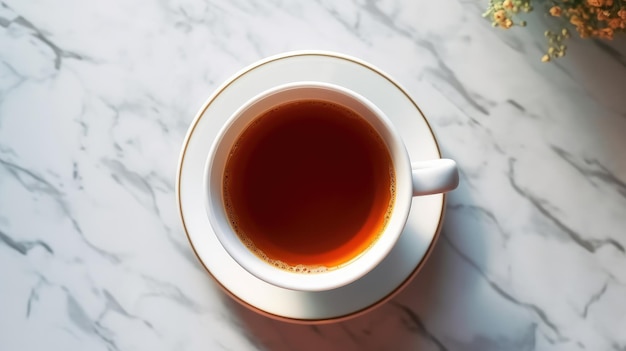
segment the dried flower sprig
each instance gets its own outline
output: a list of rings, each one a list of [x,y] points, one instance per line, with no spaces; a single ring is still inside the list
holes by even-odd
[[[551,16],[563,19],[562,26],[558,31],[546,30],[545,35],[548,41],[548,49],[541,59],[544,63],[556,58],[564,56],[567,48],[563,41],[570,37],[569,25],[573,26],[581,38],[600,38],[610,40],[617,34],[626,32],[626,0],[548,0],[543,2],[547,11]],[[490,0],[489,6],[483,16],[491,19],[493,26],[508,29],[514,26],[526,26],[526,21],[516,21],[519,12],[529,12],[533,10],[532,0]]]

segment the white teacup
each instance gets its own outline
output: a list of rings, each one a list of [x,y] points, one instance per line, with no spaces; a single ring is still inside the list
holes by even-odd
[[[321,291],[333,289],[349,284],[367,274],[383,260],[395,245],[405,225],[410,209],[412,197],[446,192],[456,188],[459,180],[456,163],[448,159],[439,159],[411,164],[408,154],[401,138],[386,115],[366,98],[348,89],[331,84],[316,82],[297,82],[279,86],[263,92],[251,99],[236,111],[220,131],[211,149],[205,169],[205,189],[207,196],[206,208],[211,225],[222,246],[235,261],[254,276],[275,286],[300,291]],[[245,129],[268,110],[287,103],[302,100],[320,100],[343,106],[355,112],[372,126],[382,139],[389,152],[395,175],[395,197],[390,215],[382,231],[371,245],[346,264],[313,273],[303,273],[287,270],[271,264],[252,251],[241,239],[231,224],[226,210],[223,191],[224,185],[224,175],[229,155],[238,138]]]

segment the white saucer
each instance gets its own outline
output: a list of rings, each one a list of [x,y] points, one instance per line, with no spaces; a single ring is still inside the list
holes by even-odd
[[[397,127],[405,143],[412,161],[441,158],[436,140],[426,120],[417,106],[400,86],[379,70],[357,59],[333,53],[308,51],[289,53],[265,59],[241,71],[223,85],[209,98],[191,124],[181,152],[177,177],[177,197],[180,214],[189,240],[200,261],[215,280],[226,292],[249,308],[276,318],[302,322],[321,322],[352,317],[387,300],[411,279],[425,260],[438,235],[443,214],[445,197],[441,194],[413,198],[411,212],[405,228],[396,246],[380,265],[362,278],[346,286],[334,290],[321,292],[299,292],[276,287],[256,278],[241,267],[227,254],[213,233],[204,208],[203,179],[204,165],[214,138],[228,117],[247,100],[265,90],[284,83],[300,81],[321,81],[346,87],[364,96],[382,109]]]

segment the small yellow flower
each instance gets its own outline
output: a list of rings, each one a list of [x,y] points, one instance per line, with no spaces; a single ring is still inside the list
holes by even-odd
[[[512,9],[514,6],[513,1],[511,0],[505,0],[502,5],[503,5],[504,8]]]
[[[549,11],[552,16],[558,17],[560,16],[562,12],[560,7],[558,6],[553,6]]]
[[[549,55],[545,54],[547,55],[544,55],[541,59],[541,61],[545,63],[545,62],[549,62],[551,60]]]
[[[506,11],[504,10],[498,10],[500,11],[496,11],[493,15],[493,19],[497,22],[500,23],[504,22],[507,18]]]
[[[581,18],[575,15],[570,18],[570,23],[574,24],[576,26],[580,26],[584,25],[584,23]]]
[[[576,30],[581,38],[588,38],[591,34],[591,32],[583,26],[578,26],[577,25]]]
[[[600,29],[600,37],[605,39],[612,40],[613,38],[614,32],[612,28],[602,28],[604,29]]]
[[[613,29],[616,29],[620,27],[621,20],[617,18],[612,18],[614,19],[610,19],[608,22],[609,27]]]
[[[591,6],[597,7],[601,7],[604,6],[605,0],[587,0],[587,4]]]
[[[504,22],[501,23],[501,26],[506,29],[511,28],[513,24],[512,20],[507,18]]]

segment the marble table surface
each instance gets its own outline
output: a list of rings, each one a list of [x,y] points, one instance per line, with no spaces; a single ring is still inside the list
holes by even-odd
[[[2,0],[0,4],[0,350],[626,350],[626,43],[572,40],[567,57],[552,64],[541,64],[546,19],[538,14],[529,16],[530,28],[501,31],[480,16],[487,0],[359,0],[355,1],[165,0],[156,1]],[[322,325],[296,325],[270,319],[247,310],[223,293],[203,270],[187,242],[176,207],[174,183],[179,152],[189,124],[205,99],[227,78],[245,66],[267,56],[298,49],[332,50],[364,59],[390,74],[406,89],[425,112],[439,138],[444,156],[456,159],[461,168],[461,186],[448,196],[446,216],[440,240],[418,276],[390,302],[352,320]]]

